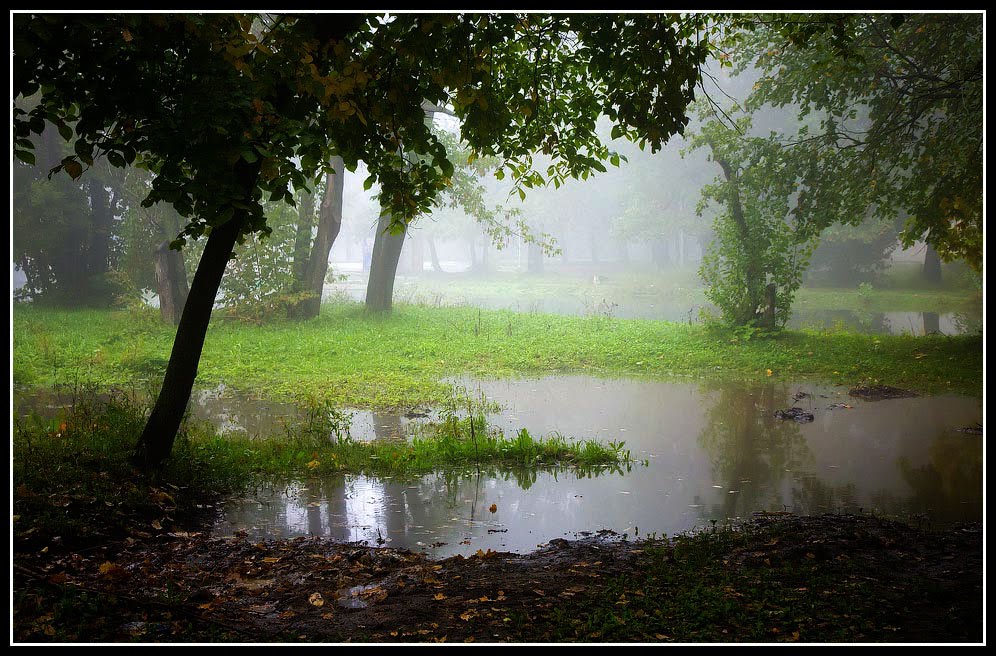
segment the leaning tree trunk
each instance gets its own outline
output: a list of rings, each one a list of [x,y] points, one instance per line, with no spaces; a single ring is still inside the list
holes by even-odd
[[[136,447],[134,462],[144,469],[155,469],[170,455],[177,432],[190,397],[209,322],[220,283],[240,232],[248,217],[246,212],[238,210],[228,222],[213,228],[209,236],[192,282],[187,300],[182,313],[159,396]],[[235,173],[248,198],[256,183],[259,173],[259,165],[243,165],[239,162]]]
[[[931,244],[927,244],[924,259],[922,271],[924,281],[929,284],[934,285],[940,284],[942,280],[941,265],[941,261],[938,253]]]
[[[389,230],[392,220],[391,214],[384,210],[379,218],[371,260],[365,303],[367,310],[378,312],[388,312],[392,309],[393,289],[401,251],[405,241],[405,231],[394,233]]]
[[[320,312],[322,294],[326,275],[328,270],[328,261],[331,248],[341,229],[343,200],[344,176],[344,163],[341,157],[336,156],[330,159],[334,172],[326,177],[326,189],[319,212],[318,229],[303,278],[297,285],[299,291],[309,292],[308,297],[289,308],[289,315],[293,318],[305,319],[317,317]]]

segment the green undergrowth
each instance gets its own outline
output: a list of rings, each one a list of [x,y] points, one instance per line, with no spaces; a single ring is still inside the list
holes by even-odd
[[[280,319],[261,325],[215,320],[209,329],[198,371],[199,386],[223,384],[272,399],[324,398],[340,407],[403,408],[442,404],[454,393],[444,378],[465,375],[488,377],[542,376],[566,373],[659,379],[685,377],[751,381],[767,378],[852,385],[872,381],[929,393],[982,394],[982,336],[867,335],[834,331],[784,331],[772,336],[708,326],[646,320],[589,317],[400,305],[387,317],[366,315],[361,304],[327,304],[318,318],[300,323]],[[18,305],[15,309],[13,371],[15,385],[43,387],[74,380],[157,391],[172,344],[174,328],[160,324],[154,313],[89,310],[58,310]]]

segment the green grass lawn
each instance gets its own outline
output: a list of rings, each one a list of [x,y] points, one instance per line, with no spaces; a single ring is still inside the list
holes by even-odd
[[[290,400],[312,398],[352,407],[403,407],[440,403],[453,393],[441,378],[468,374],[486,377],[541,376],[566,373],[665,379],[672,377],[807,380],[844,384],[876,382],[932,393],[948,392],[982,395],[982,341],[980,336],[876,336],[836,332],[790,331],[764,338],[706,326],[654,321],[481,310],[467,307],[439,308],[399,304],[389,317],[367,315],[359,303],[326,304],[320,317],[300,323],[280,319],[261,325],[215,320],[209,329],[198,373],[198,385],[225,384],[248,393]],[[82,381],[158,391],[175,330],[159,323],[156,311],[60,310],[18,305],[14,312],[13,382],[30,387]]]

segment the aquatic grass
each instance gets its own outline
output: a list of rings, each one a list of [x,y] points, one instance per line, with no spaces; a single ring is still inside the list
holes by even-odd
[[[320,400],[286,425],[284,435],[259,440],[244,433],[220,434],[210,423],[185,417],[172,454],[161,471],[145,474],[132,465],[131,456],[148,414],[148,401],[124,391],[99,392],[94,388],[79,388],[72,393],[63,412],[49,420],[33,415],[23,420],[15,410],[13,458],[15,534],[19,539],[46,540],[56,536],[70,536],[77,541],[95,540],[110,533],[145,534],[152,530],[175,530],[197,515],[205,501],[271,481],[332,475],[355,474],[412,479],[434,472],[460,472],[473,467],[490,475],[513,476],[528,486],[539,471],[573,470],[580,477],[602,471],[622,471],[636,464],[622,442],[602,444],[591,441],[573,441],[557,434],[537,439],[525,429],[510,437],[486,423],[484,414],[475,407],[467,418],[448,413],[443,421],[418,427],[411,440],[360,442],[349,434],[350,417]]]

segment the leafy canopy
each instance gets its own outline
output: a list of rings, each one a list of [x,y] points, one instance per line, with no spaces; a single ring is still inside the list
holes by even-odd
[[[625,136],[656,149],[686,124],[685,111],[708,47],[704,18],[667,15],[404,14],[393,16],[331,14],[269,15],[231,14],[27,14],[13,15],[15,157],[31,162],[34,137],[50,120],[66,140],[74,140],[74,151],[55,168],[77,178],[101,156],[115,166],[139,164],[155,174],[145,205],[167,201],[188,221],[176,248],[240,214],[242,235],[269,231],[262,208],[266,199],[293,202],[294,190],[309,187],[328,167],[329,156],[339,154],[353,171],[361,159],[381,191],[381,201],[401,224],[429,211],[437,194],[448,185],[454,167],[446,147],[425,123],[422,101],[452,107],[474,156],[497,156],[522,187],[547,181],[533,166],[531,153],[539,150],[553,158],[544,175],[555,181],[603,170],[602,160],[615,160],[594,131],[600,113],[614,122],[613,137]],[[37,95],[39,103],[29,111],[15,101]]]

